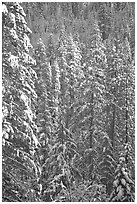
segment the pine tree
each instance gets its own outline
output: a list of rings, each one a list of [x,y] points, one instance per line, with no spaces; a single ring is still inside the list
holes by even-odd
[[[51,147],[51,150],[48,158],[44,165],[46,170],[49,174],[48,178],[49,186],[45,190],[45,194],[43,192],[43,199],[45,199],[45,195],[49,196],[49,200],[58,200],[61,195],[63,196],[66,201],[71,200],[70,196],[70,192],[71,182],[72,177],[81,177],[81,176],[78,170],[75,166],[72,159],[76,156],[77,152],[77,148],[74,135],[70,130],[68,124],[69,126],[69,121],[72,116],[69,111],[71,107],[75,101],[75,94],[72,95],[72,86],[74,89],[74,81],[76,77],[76,72],[74,77],[75,67],[71,68],[69,62],[70,62],[68,50],[69,50],[67,37],[66,36],[65,30],[62,30],[58,41],[57,48],[57,56],[56,60],[52,63],[53,82],[54,104],[56,107],[55,116],[55,120],[56,126]]]
[[[89,179],[93,180],[92,179],[92,177],[95,172],[97,161],[98,156],[101,152],[100,144],[101,140],[106,133],[105,124],[106,115],[104,110],[106,105],[105,98],[106,85],[105,84],[105,73],[107,65],[107,62],[105,54],[105,47],[102,41],[101,34],[99,30],[98,23],[95,18],[94,20],[93,29],[89,31],[89,41],[87,47],[87,55],[85,63],[86,77],[86,87],[84,91],[85,96],[86,100],[86,106],[85,108],[86,114],[84,118],[83,125],[87,125],[88,123],[88,130],[86,133],[86,141],[88,138],[89,144],[85,152],[85,157],[86,157],[89,174]]]
[[[47,55],[46,52],[46,48],[44,44],[40,38],[35,49],[35,57],[37,64],[37,65],[35,68],[36,71],[38,76],[38,79],[36,83],[37,90],[36,91],[39,98],[38,99],[37,104],[38,102],[37,113],[37,118],[39,129],[40,129],[39,134],[45,134],[45,139],[48,138],[50,138],[50,135],[52,131],[52,116],[51,118],[52,110],[51,112],[52,104],[52,69],[48,61]]]
[[[35,123],[35,109],[37,97],[34,84],[37,77],[35,72],[33,69],[35,62],[29,54],[29,48],[32,48],[28,37],[26,36],[31,32],[28,28],[24,18],[25,14],[22,8],[19,3],[3,3],[3,15],[2,19],[3,33],[3,42],[2,53],[3,73],[2,77],[3,81],[3,121],[2,125],[3,129],[3,147],[2,151],[3,157],[2,161],[3,163],[3,201],[37,201],[37,192],[38,188],[37,181],[40,172],[34,160],[35,149],[39,147],[39,142],[36,136],[37,131],[37,127]]]
[[[109,101],[107,109],[112,103],[113,111],[114,111],[112,116],[108,113],[108,120],[112,117],[110,127],[110,131],[111,130],[109,134],[112,141],[112,144],[116,152],[116,154],[115,154],[117,158],[121,157],[121,154],[125,154],[124,160],[126,161],[126,171],[132,171],[132,180],[134,177],[134,145],[133,141],[134,135],[134,126],[131,125],[131,123],[134,124],[134,88],[134,68],[129,44],[127,38],[122,42],[119,41],[119,44],[115,41],[110,40],[113,45],[112,49],[108,51],[107,57],[108,55],[108,61],[110,64],[111,69],[108,69],[107,76],[107,87],[109,91],[107,94]],[[119,201],[124,198],[120,197]],[[130,106],[130,111],[128,111]],[[123,174],[122,172],[119,174]],[[116,46],[114,46],[115,43]],[[131,101],[132,98],[132,103]]]
[[[134,119],[135,110],[134,97],[134,88],[135,90],[134,83],[135,78],[134,73],[134,60],[133,62],[132,57],[131,51],[127,37],[121,44],[119,50],[120,55],[121,53],[121,57],[123,64],[121,68],[122,72],[121,80],[121,86],[123,86],[121,93],[124,97],[125,100],[123,100],[123,108],[124,112],[123,113],[124,123],[122,124],[123,126],[123,131],[124,131],[122,136],[123,142],[123,149],[121,149],[121,152],[123,152],[127,151],[125,158],[127,166],[128,169],[132,171],[132,175],[134,179],[134,165],[135,157],[134,155],[135,151],[134,142],[133,142],[135,137],[134,134],[135,134]]]
[[[135,200],[135,185],[131,177],[131,172],[128,170],[125,158],[125,155],[121,155],[121,157],[119,159],[119,163],[115,172],[115,179],[113,183],[114,188],[109,201],[112,202],[134,202]]]
[[[69,78],[68,71],[67,54],[67,48],[68,42],[67,37],[65,32],[65,28],[63,27],[60,33],[60,35],[57,44],[58,53],[57,54],[57,62],[59,67],[60,73],[60,93],[59,97],[60,97],[59,103],[60,111],[61,118],[60,119],[63,123],[66,128],[67,128],[67,121],[68,117],[67,113],[67,109],[69,105],[70,98],[69,91]]]
[[[83,103],[82,92],[81,94],[82,88],[82,83],[84,79],[84,76],[81,64],[81,55],[79,47],[79,36],[75,37],[75,41],[71,34],[68,34],[68,40],[66,37],[66,33],[63,31],[60,37],[59,42],[61,46],[60,45],[59,51],[61,52],[59,56],[60,56],[59,64],[62,69],[62,78],[60,79],[62,84],[63,84],[63,89],[61,89],[62,97],[61,110],[65,110],[66,111],[61,114],[65,114],[63,120],[65,121],[64,125],[66,130],[71,137],[72,138],[66,138],[67,142],[69,145],[70,151],[72,152],[70,156],[70,161],[74,158],[73,157],[77,160],[79,156],[78,157],[76,141],[80,139],[79,138],[77,128],[78,123],[76,123],[80,120],[81,114],[81,104]],[[75,162],[70,162],[71,174],[75,177],[76,182],[78,182],[82,181],[82,176],[79,170],[78,165],[75,165]]]
[[[119,41],[119,44],[115,43],[117,45],[115,51],[114,58],[113,65],[114,65],[110,71],[110,79],[108,75],[107,79],[110,80],[108,84],[107,83],[107,87],[110,87],[109,90],[108,96],[111,98],[109,98],[109,102],[108,104],[112,105],[115,112],[115,118],[113,113],[112,119],[112,126],[110,126],[110,136],[112,137],[113,141],[113,146],[115,146],[114,143],[115,140],[117,152],[125,151],[124,148],[124,144],[131,146],[132,146],[133,159],[134,157],[134,144],[133,140],[134,136],[134,125],[130,125],[135,123],[134,122],[134,84],[133,86],[134,80],[134,63],[131,56],[130,47],[127,39],[126,39],[122,42]],[[128,165],[131,166],[135,166],[133,165]]]
[[[106,186],[106,194],[110,194],[112,191],[112,186],[114,179],[115,170],[116,166],[116,163],[114,155],[113,146],[112,146],[110,138],[108,136],[104,136],[102,139],[102,153],[100,154],[98,168],[98,172],[100,176],[100,179],[99,179],[101,183],[105,186]]]
[[[39,129],[39,139],[41,144],[41,148],[39,148],[38,155],[40,163],[41,169],[41,173],[39,181],[41,188],[40,192],[40,196],[41,200],[46,201],[51,201],[52,199],[52,190],[48,194],[47,185],[48,183],[49,184],[51,177],[54,173],[54,172],[48,170],[50,167],[50,163],[47,163],[47,161],[51,155],[50,153],[51,149],[54,145],[56,142],[56,138],[55,134],[57,130],[58,124],[58,120],[59,114],[58,110],[59,110],[59,93],[60,87],[59,76],[59,68],[56,62],[52,60],[52,65],[51,62],[51,58],[49,54],[51,45],[47,49],[41,39],[37,42],[37,46],[35,50],[35,56],[37,64],[36,70],[38,75],[37,86],[37,93],[39,97],[37,113],[37,122]],[[44,166],[47,164],[47,167]]]

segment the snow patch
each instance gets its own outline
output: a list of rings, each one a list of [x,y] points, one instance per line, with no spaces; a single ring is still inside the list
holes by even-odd
[[[8,12],[7,8],[5,4],[2,4],[2,12],[4,13],[8,13]]]
[[[10,55],[10,56],[8,60],[9,60],[10,64],[12,67],[13,68],[17,68],[18,66],[18,57],[11,54]]]

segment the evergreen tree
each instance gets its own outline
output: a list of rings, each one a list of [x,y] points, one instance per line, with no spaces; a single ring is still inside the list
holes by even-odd
[[[35,57],[37,64],[37,65],[35,68],[36,71],[38,76],[38,79],[36,83],[37,90],[36,90],[38,97],[38,102],[37,100],[38,105],[37,110],[37,119],[38,123],[37,124],[40,130],[39,133],[40,135],[43,134],[45,135],[45,140],[50,137],[52,130],[52,116],[51,118],[52,110],[51,112],[52,104],[52,69],[48,61],[48,59],[46,53],[46,49],[44,44],[41,39],[40,39],[37,44],[37,46],[35,49]]]
[[[35,123],[35,109],[37,97],[34,84],[37,77],[35,72],[33,69],[35,62],[29,54],[29,48],[32,47],[28,38],[27,35],[31,32],[27,26],[24,18],[25,14],[22,8],[19,3],[3,3],[3,16],[2,20],[3,32],[3,46],[2,50],[3,76],[3,123],[3,149],[2,153],[3,170],[2,178],[3,184],[3,201],[37,201],[37,193],[38,187],[37,180],[39,176],[39,170],[35,162],[35,149],[39,147],[39,142],[36,136],[37,131],[37,127]]]
[[[119,159],[119,163],[115,172],[115,179],[113,183],[114,188],[109,201],[112,202],[134,202],[135,200],[135,185],[131,177],[131,172],[128,170],[126,162],[125,157],[126,156],[122,155],[121,156]]]
[[[110,40],[113,45],[110,50],[109,50],[107,54],[108,58],[108,67],[111,67],[111,69],[108,69],[107,76],[107,95],[109,102],[107,108],[108,121],[109,120],[113,122],[107,124],[110,126],[110,132],[108,132],[112,141],[112,144],[116,152],[116,157],[119,158],[121,153],[127,154],[125,158],[126,162],[126,168],[132,172],[132,178],[134,178],[134,145],[132,142],[134,137],[134,129],[133,125],[131,128],[131,123],[134,124],[133,120],[134,116],[134,98],[133,100],[134,94],[134,85],[131,83],[134,82],[134,67],[131,55],[130,47],[127,38],[122,42],[119,41],[119,44],[115,41]],[[113,113],[111,116],[110,113],[111,107],[113,107]],[[130,106],[131,111],[128,111]],[[133,154],[131,154],[131,150],[132,152]],[[131,90],[132,88],[132,91],[128,91]],[[115,43],[116,46],[114,46]],[[132,103],[131,101],[132,98]]]
[[[113,184],[114,176],[116,165],[116,161],[115,161],[113,148],[111,142],[111,141],[108,136],[104,136],[102,139],[102,153],[100,154],[98,168],[98,172],[100,176],[100,181],[105,187],[106,185],[106,194],[110,194],[112,192],[112,188]]]
[[[88,152],[87,157],[89,175],[89,179],[92,179],[92,175],[95,170],[96,162],[98,156],[101,152],[100,144],[101,140],[106,133],[105,124],[105,117],[106,119],[105,110],[104,112],[106,104],[105,99],[106,87],[105,80],[105,73],[107,65],[107,62],[105,54],[105,47],[102,41],[97,21],[96,20],[95,18],[94,22],[94,26],[92,30],[90,31],[89,36],[89,40],[87,48],[88,49],[87,53],[87,57],[85,63],[85,69],[87,68],[86,81],[87,85],[86,89],[84,91],[85,96],[86,100],[86,114],[84,118],[84,122],[83,124],[87,125],[88,123],[88,130],[86,133],[86,139],[88,139],[89,143],[85,152],[85,153]]]

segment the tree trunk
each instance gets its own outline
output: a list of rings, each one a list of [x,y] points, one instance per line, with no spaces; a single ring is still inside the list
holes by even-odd
[[[126,131],[125,129],[126,135],[126,139],[125,143],[128,144],[128,97],[127,99],[128,95],[127,91],[128,77],[128,73],[126,73]],[[126,157],[125,158],[127,164],[128,162],[128,152],[126,152]]]
[[[92,147],[93,133],[93,113],[94,115],[93,108],[93,99],[94,101],[93,96],[93,92],[91,95],[91,112],[90,125],[90,132],[89,145],[91,149]]]
[[[116,113],[114,112],[116,112],[115,108],[115,104],[113,104],[112,107],[112,112],[113,110],[112,114],[112,118],[110,130],[110,135],[112,146],[113,148],[114,146],[114,137],[115,129],[114,131],[115,127],[115,117]]]

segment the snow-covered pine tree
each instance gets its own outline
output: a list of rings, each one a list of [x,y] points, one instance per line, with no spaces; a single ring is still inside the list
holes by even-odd
[[[76,41],[72,35],[73,34],[69,34],[67,50],[67,61],[68,65],[67,72],[68,72],[69,88],[68,86],[70,98],[69,105],[69,110],[70,114],[68,120],[68,127],[72,132],[76,132],[76,129],[79,128],[77,121],[79,122],[80,118],[81,118],[82,106],[83,104],[84,106],[84,101],[82,95],[83,81],[85,80],[83,71],[83,67],[81,65],[81,58],[82,58],[80,49],[79,44],[79,38],[78,34],[77,37]]]
[[[104,111],[105,110],[106,102],[105,94],[106,90],[105,77],[105,73],[107,66],[107,61],[105,53],[105,49],[106,49],[102,41],[101,35],[96,18],[94,18],[94,24],[92,21],[92,26],[90,30],[88,32],[88,41],[86,46],[87,48],[87,52],[84,67],[86,79],[86,84],[84,92],[84,96],[86,100],[84,112],[86,113],[81,121],[82,129],[84,125],[85,126],[87,131],[85,132],[86,140],[88,143],[87,147],[85,151],[85,159],[89,174],[89,179],[93,180],[92,179],[96,169],[98,155],[102,154],[101,153],[101,140],[106,133],[105,127],[105,123],[106,115]]]
[[[110,138],[106,135],[104,135],[102,139],[101,148],[102,148],[102,152],[99,156],[98,162],[99,160],[98,167],[98,172],[100,176],[99,181],[105,186],[106,190],[106,194],[110,195],[111,191],[112,193],[112,188],[115,174],[116,162],[114,156],[113,146],[112,146]]]
[[[43,43],[42,39],[39,39],[35,49],[35,57],[37,64],[35,68],[36,72],[38,76],[38,79],[36,83],[36,92],[38,96],[37,115],[37,123],[39,130],[38,135],[41,146],[38,150],[37,155],[39,159],[39,164],[41,168],[41,173],[39,182],[41,187],[40,194],[41,199],[44,201],[49,201],[47,196],[47,200],[44,199],[44,190],[46,189],[47,185],[48,176],[51,172],[46,171],[44,166],[46,161],[49,156],[50,146],[52,144],[54,144],[55,138],[54,139],[55,125],[53,119],[55,120],[54,116],[52,115],[55,110],[54,109],[54,96],[52,80],[52,68],[50,64],[49,55],[47,54],[47,50],[44,43]]]
[[[123,106],[124,110],[124,116],[125,122],[123,125],[124,135],[123,140],[124,138],[124,143],[126,147],[125,151],[127,151],[126,156],[126,162],[127,166],[132,172],[132,176],[135,177],[134,173],[135,171],[135,142],[134,144],[135,138],[135,90],[135,72],[134,61],[132,58],[131,50],[130,47],[129,42],[127,38],[125,38],[121,44],[121,52],[120,52],[123,63],[122,69],[121,80],[121,86],[123,85],[123,90],[121,90],[121,93],[124,97],[125,98]],[[123,83],[122,82],[123,80],[125,82]]]
[[[70,189],[72,176],[76,177],[78,174],[80,175],[79,171],[75,168],[73,162],[72,163],[73,158],[77,153],[77,148],[74,136],[72,132],[68,128],[68,117],[71,115],[67,113],[71,106],[72,100],[74,104],[74,96],[75,95],[71,96],[70,89],[70,74],[73,75],[73,70],[71,70],[68,61],[68,40],[64,29],[62,29],[58,40],[57,47],[57,52],[56,50],[57,57],[54,61],[52,65],[53,81],[53,86],[54,104],[56,109],[55,114],[56,130],[53,135],[53,139],[50,153],[48,158],[44,165],[46,170],[49,174],[48,180],[49,184],[48,188],[45,189],[45,193],[43,193],[43,198],[48,195],[49,200],[61,200],[63,199],[67,201],[71,200],[70,195],[71,197]],[[73,85],[73,87],[75,82],[71,81]]]
[[[108,65],[106,71],[106,98],[107,102],[106,107],[106,116],[107,114],[106,121],[106,130],[109,137],[111,141],[113,148],[115,148],[115,140],[117,130],[116,129],[117,111],[117,107],[118,107],[116,103],[117,93],[118,86],[117,81],[118,80],[117,75],[118,71],[117,67],[118,61],[119,60],[118,57],[116,50],[115,41],[115,39],[110,35],[108,39],[105,41],[106,45],[106,49],[107,48],[105,52],[107,57],[107,63]]]
[[[129,161],[133,161],[132,165],[130,162],[129,167],[134,169],[134,130],[134,107],[134,61],[132,60],[130,48],[127,38],[122,42],[114,40],[110,39],[111,45],[111,49],[108,49],[108,67],[111,67],[111,69],[108,69],[107,76],[107,91],[108,107],[107,105],[108,110],[107,111],[108,119],[110,118],[111,123],[107,123],[110,125],[110,133],[108,130],[108,134],[109,134],[112,141],[113,147],[114,147],[117,154],[118,159],[119,157],[121,152],[125,151],[124,146],[128,144],[131,148],[130,147],[132,154],[132,159]],[[110,110],[114,110],[111,112],[114,114],[109,114]],[[110,47],[110,44],[107,44],[107,47]]]
[[[41,197],[43,201],[53,201],[57,199],[61,199],[59,195],[62,191],[63,195],[64,193],[68,187],[68,179],[67,177],[69,172],[69,168],[67,163],[66,152],[66,148],[65,144],[66,134],[64,130],[63,131],[64,124],[63,117],[61,117],[60,97],[61,93],[60,76],[61,76],[60,71],[60,69],[58,65],[57,60],[55,60],[52,65],[52,73],[53,79],[52,77],[53,85],[53,91],[52,89],[53,97],[53,110],[54,116],[53,125],[54,129],[50,138],[50,147],[48,157],[44,164],[43,165],[43,172],[46,176],[46,181],[42,190],[42,192]]]
[[[58,39],[57,46],[57,60],[60,71],[60,100],[59,102],[61,118],[60,119],[64,124],[65,127],[68,128],[68,123],[69,115],[67,114],[67,110],[70,104],[71,96],[70,98],[69,87],[69,77],[68,70],[67,55],[67,51],[68,41],[67,36],[65,32],[65,28],[63,26],[60,32],[60,35]]]
[[[119,40],[117,41],[115,37],[110,36],[110,37],[107,41],[107,55],[108,61],[107,80],[107,98],[108,102],[107,111],[108,120],[111,121],[108,125],[108,134],[111,140],[113,147],[115,151],[115,155],[117,159],[121,158],[121,154],[124,154],[124,162],[126,166],[124,171],[128,172],[131,171],[132,178],[134,181],[134,141],[133,143],[134,137],[134,80],[134,64],[131,53],[129,43],[127,38],[123,39],[123,41]],[[128,201],[128,198],[125,198],[126,194],[126,190],[123,190],[124,188],[121,184],[119,179],[123,177],[123,167],[119,167],[119,176],[115,175],[118,180],[116,183],[121,186],[119,187],[114,185],[113,196],[111,196],[112,201]],[[116,190],[117,187],[121,191]],[[129,200],[130,202],[130,197]]]
[[[130,170],[127,168],[126,159],[126,155],[121,155],[119,159],[119,163],[115,172],[115,179],[113,183],[113,191],[110,197],[109,201],[112,202],[134,202],[135,200],[135,184],[133,180],[132,179]]]
[[[52,36],[51,34],[48,40],[47,46],[46,48],[44,44],[40,38],[36,48],[35,53],[36,60],[38,65],[36,68],[38,73],[38,77],[37,88],[39,98],[38,107],[39,105],[38,112],[38,122],[40,129],[39,136],[42,143],[42,147],[37,155],[39,156],[42,170],[41,175],[39,182],[40,182],[41,188],[40,196],[42,201],[51,201],[55,199],[56,190],[58,195],[58,190],[55,186],[54,178],[56,174],[57,167],[54,149],[54,145],[56,145],[57,134],[56,133],[58,129],[59,123],[59,106],[60,84],[59,80],[60,76],[60,71],[57,62],[53,57],[54,53],[54,47],[52,41]]]
[[[35,49],[35,57],[37,65],[36,64],[35,70],[37,74],[38,78],[36,84],[36,92],[38,96],[37,107],[37,123],[39,130],[39,139],[42,140],[43,140],[43,145],[42,143],[40,144],[44,146],[48,137],[49,139],[52,131],[52,120],[51,116],[52,110],[51,112],[52,106],[52,69],[48,60],[46,53],[46,48],[43,42],[42,41],[40,38]]]
[[[18,202],[27,201],[37,201],[37,192],[38,188],[37,181],[40,173],[38,168],[34,160],[35,149],[40,145],[38,140],[36,136],[37,131],[37,127],[35,123],[35,110],[37,97],[34,84],[37,78],[35,71],[32,69],[35,64],[35,60],[33,60],[29,54],[29,49],[32,48],[30,41],[27,35],[31,33],[24,18],[25,14],[22,8],[19,3],[6,2],[2,4],[3,11],[2,22],[3,31],[2,33],[3,37],[2,54],[2,81],[3,89],[2,93],[3,99],[2,103],[3,109],[3,121],[2,126],[3,130],[2,145],[2,158],[3,170],[2,174],[3,188],[3,201],[14,201],[12,202],[20,201]]]
[[[79,48],[77,42],[74,42],[73,37],[71,34],[67,34],[62,28],[58,44],[59,44],[58,51],[59,49],[59,59],[58,57],[59,64],[61,71],[61,75],[60,79],[61,85],[61,101],[60,105],[61,113],[62,116],[61,121],[64,122],[64,126],[66,134],[66,143],[69,154],[69,162],[71,173],[75,178],[77,181],[81,179],[82,179],[81,175],[79,171],[71,160],[73,160],[74,157],[78,156],[77,149],[76,141],[78,137],[76,135],[76,129],[74,132],[74,127],[71,127],[75,125],[76,111],[79,107],[80,109],[80,88],[82,87],[79,87],[83,74],[81,64],[81,56]]]

